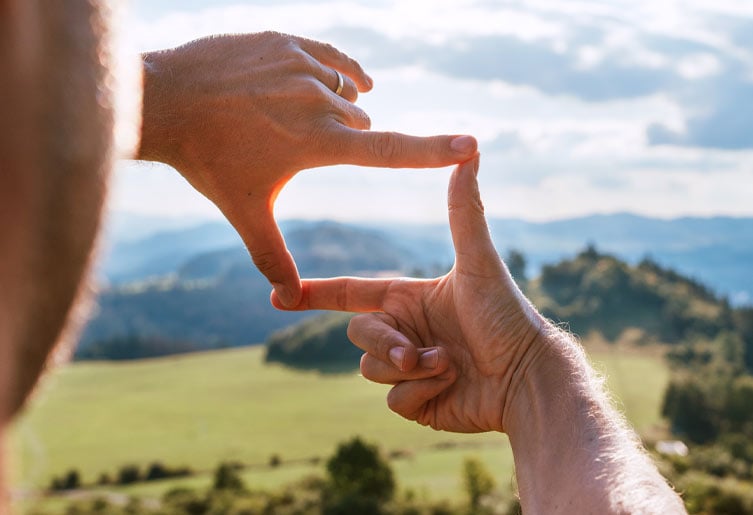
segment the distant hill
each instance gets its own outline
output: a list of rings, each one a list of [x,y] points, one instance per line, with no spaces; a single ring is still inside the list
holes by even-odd
[[[600,253],[591,247],[574,257],[555,264],[544,266],[539,277],[529,283],[528,295],[545,316],[566,324],[576,333],[584,334],[595,329],[609,340],[616,340],[626,329],[639,329],[646,340],[673,343],[696,337],[714,338],[721,330],[736,330],[730,305],[703,285],[647,259],[633,266],[610,255]]]
[[[99,264],[100,274],[106,279],[95,315],[83,333],[81,349],[94,342],[136,337],[159,341],[169,348],[171,342],[203,348],[246,345],[264,341],[271,333],[305,318],[309,314],[276,312],[268,303],[270,287],[254,267],[235,230],[228,223],[212,222],[143,236],[143,231],[124,224],[108,229],[112,250]],[[753,300],[753,219],[717,218],[692,218],[664,221],[629,215],[603,215],[546,223],[535,223],[513,220],[490,220],[490,228],[502,254],[516,248],[525,254],[529,278],[537,276],[543,271],[558,272],[546,265],[566,260],[593,242],[598,252],[612,254],[624,262],[612,271],[619,276],[625,266],[637,266],[647,255],[655,266],[672,269],[707,289],[709,294],[727,295],[733,306]],[[434,276],[447,270],[454,259],[447,225],[394,225],[343,224],[332,222],[286,221],[281,226],[303,277],[392,274]],[[568,320],[576,327],[589,327],[588,314],[577,313],[576,305],[554,297],[546,280],[539,282],[542,308],[550,309],[550,315]],[[610,311],[604,304],[594,312]],[[546,304],[555,299],[556,305]]]
[[[186,261],[200,254],[229,247],[242,245],[240,238],[232,226],[224,222],[211,222],[185,228],[161,231],[136,239],[119,239],[116,233],[112,235],[112,239],[98,267],[99,274],[109,283],[118,284],[171,274]]]
[[[291,313],[275,310],[269,303],[270,286],[253,265],[244,246],[232,246],[195,255],[174,266],[170,274],[104,288],[99,298],[96,314],[84,331],[79,347],[81,356],[92,343],[115,338],[136,336],[164,341],[190,342],[199,348],[247,345],[262,342],[270,333],[311,315],[311,313]],[[296,256],[302,276],[323,276],[341,274],[373,275],[381,272],[406,273],[402,265],[411,261],[410,253],[394,244],[379,231],[354,228],[330,222],[320,222],[292,228],[287,235],[288,244]],[[178,241],[177,250],[169,259],[176,262],[195,235],[214,230],[207,226],[202,226],[194,231],[179,231],[170,235],[159,235],[131,244],[146,248],[145,253],[154,255],[172,248],[168,242]],[[223,232],[219,230],[211,241],[221,241]],[[155,270],[155,264],[141,270]]]
[[[711,341],[723,332],[736,333],[743,340],[746,365],[753,369],[753,309],[735,309],[702,284],[648,260],[632,265],[590,247],[572,258],[544,267],[539,277],[528,282],[526,292],[543,314],[556,322],[564,323],[574,333],[585,336],[594,331],[613,343],[629,331],[632,340],[641,343],[659,343],[676,344],[694,341],[699,338]],[[267,360],[281,362],[293,367],[325,369],[329,366],[350,363],[353,368],[357,367],[360,350],[347,346],[346,329],[350,317],[342,314],[330,314],[307,320],[275,334],[267,341]]]
[[[658,219],[624,214],[597,215],[547,222],[532,222],[510,219],[490,219],[489,224],[493,239],[503,255],[508,249],[516,249],[525,254],[529,266],[528,275],[537,275],[543,266],[569,257],[591,244],[634,265],[646,257],[702,282],[719,294],[729,297],[733,304],[753,304],[753,218],[739,218],[729,217]],[[422,258],[422,264],[452,262],[452,248],[449,230],[446,225],[395,224],[367,226],[378,228],[402,241],[412,253]]]
[[[494,240],[506,247],[511,246],[523,251],[537,271],[544,263],[552,263],[577,252],[589,244],[593,244],[601,251],[607,252],[634,264],[647,256],[656,262],[702,282],[717,293],[729,297],[733,303],[740,304],[753,302],[753,235],[753,219],[724,217],[706,218],[682,218],[670,220],[661,220],[626,214],[600,215],[546,223],[521,225],[515,221],[492,221]]]
[[[162,279],[106,289],[99,295],[97,312],[83,332],[79,348],[80,353],[94,342],[127,336],[174,341],[190,342],[198,348],[212,348],[255,344],[262,341],[273,331],[297,321],[311,314],[280,312],[271,307],[268,300],[270,289],[266,280],[249,264],[244,267],[233,266],[220,276],[205,280],[186,280],[173,276]]]
[[[683,218],[664,220],[628,214],[613,214],[582,217],[542,223],[508,219],[491,219],[490,226],[494,240],[502,253],[515,248],[526,255],[530,275],[537,275],[543,266],[572,256],[590,244],[633,264],[648,256],[663,266],[669,267],[704,283],[717,293],[728,296],[733,304],[753,303],[753,218],[714,217],[710,218]],[[227,222],[213,222],[169,229],[176,221],[138,220],[130,225],[122,213],[107,230],[110,246],[99,264],[100,275],[113,285],[173,273],[189,260],[203,254],[241,246],[241,240]],[[382,256],[383,265],[395,269],[432,271],[446,269],[454,260],[448,224],[379,224],[340,224],[291,220],[282,222],[281,227],[300,266],[307,266],[306,234],[324,237],[330,227],[330,238],[345,227],[353,231],[351,235],[365,231],[373,236],[371,250]],[[331,263],[326,267],[320,263],[317,270],[339,273],[339,264],[350,259],[328,253],[325,242],[320,240],[316,258]],[[160,228],[156,233],[144,234],[147,227]],[[389,245],[389,249],[381,251],[379,241]],[[393,250],[399,251],[392,257],[386,255]]]

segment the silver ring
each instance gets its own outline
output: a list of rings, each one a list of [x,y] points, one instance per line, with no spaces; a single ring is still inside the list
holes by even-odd
[[[336,95],[340,96],[343,90],[344,84],[344,80],[342,75],[339,71],[335,70],[334,70],[337,76],[338,82],[337,86],[334,92]]]

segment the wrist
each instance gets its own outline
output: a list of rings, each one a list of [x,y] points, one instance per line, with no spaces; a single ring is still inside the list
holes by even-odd
[[[589,368],[582,348],[572,337],[544,319],[537,334],[520,360],[511,377],[502,415],[502,424],[505,432],[513,439],[520,434],[529,432],[532,424],[544,426],[559,419],[556,415],[559,411],[563,411],[563,399],[582,392],[589,382],[587,378]]]
[[[174,144],[175,138],[170,127],[175,125],[175,114],[170,104],[165,84],[167,71],[161,58],[165,52],[142,53],[143,75],[143,91],[141,136],[136,158],[140,160],[157,161],[172,164],[170,146]]]

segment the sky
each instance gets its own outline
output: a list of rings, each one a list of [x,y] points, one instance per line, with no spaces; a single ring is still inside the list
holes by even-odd
[[[136,0],[131,2],[125,33],[130,47],[140,51],[167,48],[208,34],[276,30],[329,42],[359,61],[375,80],[374,91],[360,96],[358,103],[372,118],[372,130],[388,130],[420,135],[470,133],[478,138],[482,159],[479,181],[488,216],[544,221],[598,213],[630,212],[663,218],[722,215],[753,216],[753,2],[746,0],[384,0],[362,1],[298,0]],[[387,221],[438,222],[446,220],[446,191],[450,168],[431,170],[390,170],[340,166],[303,171],[282,191],[276,206],[277,218],[331,219],[346,221]],[[217,208],[187,185],[177,172],[161,165],[123,161],[117,167],[110,205],[113,210],[163,216],[220,218]]]

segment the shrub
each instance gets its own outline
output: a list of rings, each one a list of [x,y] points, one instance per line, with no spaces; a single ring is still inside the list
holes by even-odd
[[[180,477],[184,477],[192,475],[193,471],[188,467],[181,467],[171,468],[164,465],[160,462],[153,462],[149,467],[146,475],[144,479],[146,481],[158,480],[162,479]]]
[[[138,466],[134,465],[125,465],[120,468],[118,474],[118,478],[117,483],[121,485],[125,485],[135,483],[141,481],[141,474]]]
[[[178,488],[166,492],[162,499],[163,503],[166,507],[172,508],[173,512],[182,514],[199,515],[206,513],[208,508],[209,503],[207,499],[193,490],[185,488]]]
[[[691,440],[698,443],[702,443],[715,439],[718,430],[714,421],[715,415],[707,392],[697,379],[688,378],[684,380],[674,380],[669,384],[664,397],[661,414],[670,420],[673,432],[686,436]]]
[[[79,488],[81,485],[80,473],[75,469],[71,469],[62,477],[53,477],[50,486],[50,490],[55,491],[73,490]]]
[[[482,500],[491,493],[495,486],[495,482],[493,477],[480,460],[476,458],[466,458],[463,467],[463,479],[465,487],[469,500],[469,513],[475,514],[480,512]]]
[[[222,490],[239,491],[245,490],[245,486],[239,472],[239,467],[232,463],[221,463],[215,471],[213,485],[212,489],[220,491]]]
[[[395,482],[392,470],[388,463],[382,458],[377,447],[363,442],[358,436],[350,441],[339,445],[335,453],[327,462],[327,468],[332,492],[349,506],[355,506],[359,502],[356,498],[373,500],[378,503],[391,500],[395,490]],[[371,505],[367,503],[361,507],[367,511]]]

